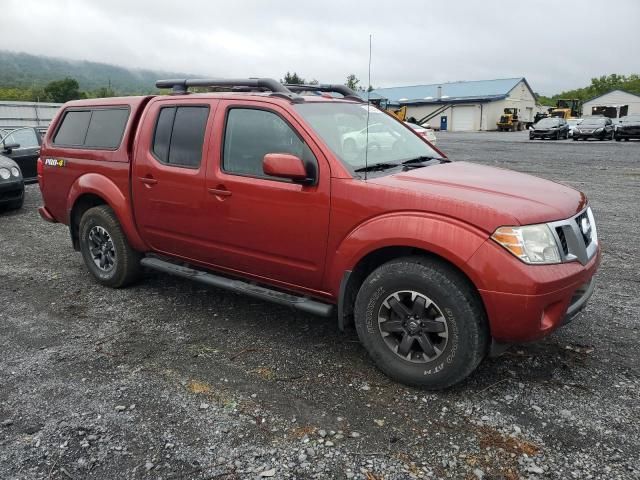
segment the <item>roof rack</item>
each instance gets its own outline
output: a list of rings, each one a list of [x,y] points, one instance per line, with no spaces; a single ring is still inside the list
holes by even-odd
[[[304,84],[284,84],[291,92],[318,92],[337,93],[342,94],[345,99],[354,100],[354,101],[363,102],[363,99],[357,95],[355,91],[345,85],[337,84],[316,84],[312,85]]]
[[[272,95],[286,98],[292,101],[297,101],[300,97],[293,93],[285,86],[273,79],[267,78],[249,78],[245,79],[175,79],[159,80],[155,83],[157,88],[171,88],[174,95],[186,94],[189,87],[225,87],[235,91],[271,91]]]
[[[345,85],[335,84],[312,85],[294,84],[288,84],[284,85],[274,79],[268,78],[247,78],[245,79],[173,79],[159,80],[155,83],[157,88],[172,88],[172,94],[179,95],[186,94],[189,87],[222,87],[238,92],[263,91],[270,91],[272,96],[282,97],[296,103],[305,101],[302,97],[297,94],[300,92],[316,92],[339,93],[346,99],[361,102],[365,102],[354,91]]]

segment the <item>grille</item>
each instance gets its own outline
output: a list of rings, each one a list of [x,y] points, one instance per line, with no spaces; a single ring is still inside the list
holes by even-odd
[[[569,251],[566,237],[564,231],[562,227],[556,227],[556,232],[561,243],[562,251],[563,251],[565,256],[568,255]]]
[[[585,246],[589,246],[591,242],[592,238],[591,239],[592,228],[588,216],[587,211],[585,211],[575,218],[576,223],[579,230],[581,234],[585,244]],[[582,227],[584,218],[589,226],[589,227],[586,233],[584,232]]]

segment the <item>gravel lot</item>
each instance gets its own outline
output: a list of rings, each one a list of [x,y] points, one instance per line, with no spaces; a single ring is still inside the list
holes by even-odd
[[[368,480],[418,478],[494,479],[539,478],[640,478],[640,351],[638,347],[640,270],[635,250],[640,236],[640,142],[528,141],[526,132],[496,133],[438,134],[439,145],[453,160],[470,160],[543,176],[581,189],[590,196],[605,254],[595,294],[585,312],[565,328],[539,343],[514,346],[501,357],[486,360],[468,381],[446,392],[431,393],[394,384],[373,367],[353,331],[341,335],[333,322],[151,272],[142,283],[126,290],[112,290],[95,285],[69,240],[66,227],[41,222],[35,209],[41,202],[37,185],[28,186],[26,205],[21,211],[0,214],[0,478],[93,478],[222,479],[283,478],[363,478]]]

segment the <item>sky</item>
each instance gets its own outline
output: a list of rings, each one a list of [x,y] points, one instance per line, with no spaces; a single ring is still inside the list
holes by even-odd
[[[557,0],[551,1],[487,0],[409,1],[391,0],[299,2],[273,0],[191,1],[109,0],[1,0],[0,49],[65,58],[108,63],[127,67],[182,72],[214,77],[269,77],[281,79],[287,71],[294,71],[307,80],[315,79],[323,83],[344,83],[347,75],[353,73],[367,86],[370,34],[372,38],[371,82],[374,87],[384,87],[525,76],[535,92],[548,95],[589,84],[591,78],[611,73],[640,73],[640,0]]]

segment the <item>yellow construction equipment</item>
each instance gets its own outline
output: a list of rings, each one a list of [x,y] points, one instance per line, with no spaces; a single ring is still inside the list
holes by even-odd
[[[518,112],[518,108],[504,108],[503,114],[500,119],[497,123],[498,131],[520,131],[524,129],[526,124],[519,119]]]
[[[581,115],[581,103],[579,99],[558,99],[556,103],[556,108],[551,109],[550,114],[553,117],[568,119],[573,118],[579,118]]]

